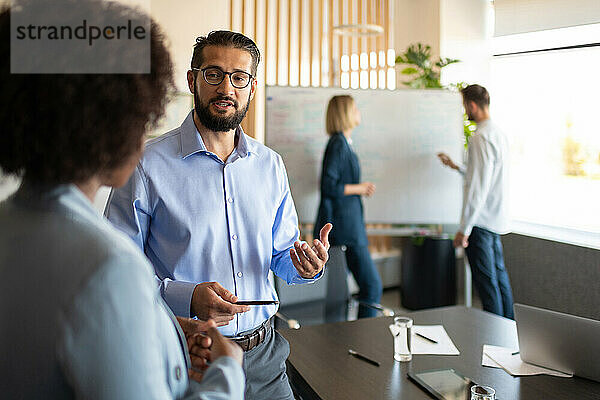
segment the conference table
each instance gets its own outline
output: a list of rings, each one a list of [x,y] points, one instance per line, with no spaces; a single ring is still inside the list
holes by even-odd
[[[393,361],[393,339],[388,327],[393,321],[393,317],[381,317],[303,327],[298,330],[279,330],[290,343],[290,355],[288,361],[288,374],[294,388],[303,399],[362,399],[430,399],[429,395],[406,377],[407,373],[436,369],[452,368],[478,383],[493,387],[499,400],[527,399],[600,399],[600,383],[578,377],[562,378],[544,375],[520,377],[513,377],[502,369],[482,366],[482,345],[487,344],[518,348],[516,325],[513,321],[477,309],[460,306],[452,306],[402,314],[412,318],[415,325],[442,325],[461,353],[457,356],[413,355],[412,361],[403,363]],[[380,363],[378,367],[349,355],[347,349],[352,349]]]

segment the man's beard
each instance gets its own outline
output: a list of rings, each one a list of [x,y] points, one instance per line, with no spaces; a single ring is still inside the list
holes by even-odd
[[[218,96],[210,100],[207,105],[202,104],[199,98],[195,84],[194,85],[194,109],[202,125],[208,129],[215,132],[227,132],[238,127],[246,115],[250,102],[250,94],[248,98],[246,105],[243,109],[237,110],[238,106],[238,102],[231,98],[226,96]],[[209,107],[211,103],[220,100],[231,101],[236,111],[231,115],[226,117],[212,114]]]

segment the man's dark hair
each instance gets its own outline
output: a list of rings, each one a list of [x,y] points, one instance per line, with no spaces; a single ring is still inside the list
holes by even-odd
[[[260,52],[255,42],[243,34],[235,32],[221,30],[223,31],[212,31],[206,36],[201,36],[197,38],[194,47],[191,63],[191,68],[199,68],[204,61],[202,52],[205,47],[210,46],[230,47],[244,50],[251,54],[252,59],[251,74],[256,77],[258,67],[260,60]]]
[[[482,86],[477,84],[473,84],[461,89],[461,93],[463,97],[464,102],[468,102],[470,101],[474,102],[477,106],[481,108],[485,108],[489,107],[490,101],[490,97],[488,91]]]
[[[153,21],[150,25],[150,74],[10,74],[10,15],[20,10],[0,9],[0,54],[4,55],[0,63],[0,86],[2,90],[0,101],[0,124],[2,131],[0,138],[0,166],[5,173],[21,176],[26,180],[43,184],[77,183],[85,181],[97,174],[110,171],[119,167],[138,151],[147,128],[155,126],[164,111],[168,95],[173,91],[172,62],[164,42],[164,35]],[[149,18],[140,12],[119,4],[92,0],[86,3],[94,12],[109,15],[126,15],[132,18]]]

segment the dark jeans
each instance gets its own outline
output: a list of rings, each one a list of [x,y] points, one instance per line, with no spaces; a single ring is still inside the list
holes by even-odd
[[[294,398],[287,376],[285,363],[289,355],[290,348],[288,342],[277,332],[271,327],[267,332],[264,342],[251,350],[244,353],[243,369],[246,376],[246,381],[245,400],[261,399],[286,400],[293,400]]]
[[[345,253],[347,265],[359,287],[358,300],[364,302],[374,304],[379,304],[382,293],[382,283],[378,272],[372,260],[367,246],[348,246]],[[377,315],[377,310],[359,304],[358,318],[362,318],[373,317]]]
[[[507,318],[514,319],[513,312],[513,297],[508,275],[504,265],[502,245],[498,234],[492,232],[482,228],[474,227],[468,239],[469,245],[465,250],[470,264],[474,285],[481,299],[484,310]]]

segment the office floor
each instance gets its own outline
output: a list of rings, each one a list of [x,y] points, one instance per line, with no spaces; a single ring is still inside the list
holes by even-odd
[[[396,289],[388,289],[384,290],[381,301],[382,306],[393,309],[395,313],[398,312],[400,313],[406,311],[401,306],[400,291]]]
[[[400,291],[397,289],[386,289],[383,293],[381,301],[382,306],[392,309],[396,314],[401,314],[409,311],[401,307]],[[478,296],[475,290],[473,288],[472,295],[472,307],[482,309],[481,301]],[[459,291],[457,297],[457,304],[464,304],[464,293]]]

